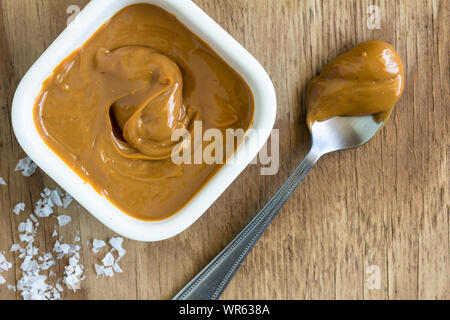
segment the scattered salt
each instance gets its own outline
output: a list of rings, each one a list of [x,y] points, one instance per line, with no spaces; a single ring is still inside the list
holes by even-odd
[[[16,172],[19,171],[21,172],[23,176],[28,177],[29,177],[34,174],[37,168],[37,165],[34,163],[32,161],[29,157],[25,157],[19,161],[15,169]]]
[[[32,256],[26,256],[23,262],[20,267],[21,269],[22,270],[28,272],[34,272],[39,270],[39,265],[36,260],[34,260]]]
[[[81,288],[81,281],[85,279],[84,272],[85,268],[80,262],[80,245],[62,243],[62,237],[56,241],[53,250],[55,257],[50,253],[39,254],[39,249],[33,245],[39,224],[38,218],[48,217],[54,213],[54,207],[67,208],[73,200],[70,194],[65,194],[57,188],[53,190],[46,188],[40,194],[41,198],[35,204],[34,214],[30,214],[27,220],[18,224],[19,240],[27,245],[23,247],[19,244],[13,244],[10,249],[11,252],[18,252],[18,257],[21,261],[20,268],[22,270],[21,277],[17,282],[17,286],[8,285],[8,290],[19,291],[25,300],[59,300],[64,289],[61,284],[65,284],[70,289],[76,291]],[[122,248],[123,239],[119,237],[109,239],[111,249],[102,260],[103,266],[95,264],[95,270],[98,276],[113,277],[115,273],[122,273],[123,271],[117,263],[127,252]],[[56,274],[51,268],[56,265],[56,259],[60,260],[66,257],[69,263],[64,267],[64,276],[53,285],[47,283],[48,277],[55,279]],[[31,176],[35,171],[37,167],[28,157],[19,161],[15,171],[21,171],[24,176]],[[9,270],[12,266],[0,252],[0,273]],[[92,251],[97,254],[100,249],[107,245],[105,241],[94,239]],[[59,226],[64,226],[71,222],[71,217],[67,215],[58,215],[57,218]],[[12,211],[18,215],[25,210],[25,203],[18,203]],[[79,229],[74,238],[74,243],[81,241]],[[0,274],[0,284],[6,283],[6,279]],[[58,234],[56,228],[51,236],[56,238]],[[5,181],[0,177],[0,185],[6,185]]]
[[[3,178],[1,176],[0,178],[0,185],[6,186],[7,184]]]
[[[39,266],[41,270],[47,270],[51,267],[55,265],[55,262],[51,253],[45,253],[45,254],[39,257],[38,259],[41,263],[42,262]]]
[[[48,284],[46,282],[47,278],[45,275],[41,275],[37,270],[32,272],[24,272],[23,278],[19,279],[17,284],[17,288],[21,293],[22,297],[26,300],[60,300],[61,296],[57,290]]]
[[[98,276],[103,276],[112,277],[114,276],[114,272],[118,273],[122,273],[123,271],[118,264],[118,263],[125,254],[127,252],[122,248],[123,238],[118,237],[114,237],[109,240],[109,244],[111,245],[112,249],[105,256],[102,260],[103,265],[99,265],[95,264],[95,270]],[[98,253],[98,249],[105,246],[106,244],[104,241],[95,239],[93,241],[93,247],[92,251],[95,253]],[[116,250],[118,257],[116,260],[113,254]]]
[[[63,208],[61,207],[67,208],[73,199],[69,194],[66,194],[64,198],[60,198],[64,195],[62,191],[57,188],[53,190],[48,188],[44,188],[44,190],[40,194],[41,198],[36,203],[34,213],[39,217],[43,218],[48,217],[54,213],[52,208],[56,206],[56,207]]]
[[[65,276],[63,281],[69,289],[75,291],[81,288],[81,282],[84,278],[83,274],[84,266],[79,263],[80,256],[79,252],[81,248],[79,245],[61,244],[57,240],[54,247],[53,251],[57,253],[57,259],[61,259],[65,256],[69,256],[69,264],[65,266]]]

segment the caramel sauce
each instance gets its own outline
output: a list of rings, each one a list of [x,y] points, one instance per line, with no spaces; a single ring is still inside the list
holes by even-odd
[[[44,84],[33,111],[36,126],[45,143],[87,183],[121,210],[131,216],[143,220],[159,220],[169,217],[181,209],[203,187],[222,165],[192,164],[174,164],[171,155],[179,144],[170,139],[176,129],[192,130],[193,121],[202,121],[203,129],[216,128],[224,133],[227,128],[248,130],[254,115],[254,99],[249,87],[237,73],[229,66],[204,42],[189,30],[175,17],[159,7],[147,4],[136,4],[123,9],[106,23],[81,47],[64,60],[54,71]]]

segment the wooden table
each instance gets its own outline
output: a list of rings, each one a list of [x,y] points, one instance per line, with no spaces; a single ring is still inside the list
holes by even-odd
[[[371,39],[379,39],[392,43],[403,57],[406,67],[405,91],[390,121],[378,136],[361,148],[332,154],[322,158],[292,197],[249,256],[222,297],[226,299],[449,299],[449,291],[449,66],[448,47],[450,1],[331,0],[327,1],[275,0],[196,0],[195,2],[251,52],[267,70],[275,85],[278,98],[278,111],[276,127],[280,129],[280,172],[274,176],[260,176],[258,166],[249,166],[211,208],[189,229],[173,239],[156,243],[124,242],[127,254],[121,262],[124,273],[110,278],[96,278],[93,265],[103,257],[91,253],[89,247],[83,246],[81,253],[82,262],[88,269],[82,290],[75,293],[65,290],[64,299],[169,299],[230,241],[275,191],[306,152],[310,143],[305,121],[304,90],[308,82],[329,60],[360,42]],[[13,242],[18,242],[17,224],[25,219],[11,212],[16,203],[25,201],[28,212],[45,186],[56,186],[41,170],[28,179],[13,171],[17,162],[24,155],[13,134],[10,120],[12,99],[17,85],[26,71],[64,28],[70,15],[66,11],[69,5],[85,6],[88,0],[0,0],[0,174],[9,184],[0,188],[0,251],[5,251],[9,261],[21,262],[8,250]],[[59,211],[73,216],[73,223],[60,229],[60,233],[68,238],[79,228],[82,240],[107,239],[114,235],[76,203],[68,209]],[[42,250],[51,250],[54,240],[50,237],[56,219],[42,219],[37,240]],[[368,7],[373,4],[380,8],[381,29],[375,29],[374,12],[368,13]],[[0,285],[0,299],[20,299],[19,295]],[[11,283],[21,275],[17,265],[4,275]],[[365,282],[380,274],[379,290]],[[62,275],[64,263],[58,262],[56,272]]]

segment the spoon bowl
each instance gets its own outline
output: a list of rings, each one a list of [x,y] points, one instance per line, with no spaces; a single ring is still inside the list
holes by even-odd
[[[385,122],[378,119],[376,115],[369,115],[367,116],[358,116],[336,117],[323,121],[316,121],[311,125],[312,143],[313,148],[321,155],[336,151],[354,148],[362,145],[370,141],[383,126]]]

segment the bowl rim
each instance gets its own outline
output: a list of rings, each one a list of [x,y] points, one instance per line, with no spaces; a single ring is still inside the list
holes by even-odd
[[[275,123],[277,105],[274,86],[267,73],[254,57],[202,10],[190,0],[119,0],[113,1],[91,0],[73,21],[35,62],[22,79],[14,95],[12,106],[12,123],[15,135],[26,154],[48,175],[98,220],[113,231],[126,238],[145,242],[165,240],[182,232],[192,225],[219,197],[248,165],[265,144]],[[159,221],[142,221],[127,215],[98,193],[87,183],[82,180],[58,155],[47,146],[39,134],[34,123],[32,112],[37,97],[42,88],[43,82],[48,78],[59,63],[88,40],[99,28],[120,10],[130,5],[140,3],[154,4],[173,14],[192,32],[204,41],[230,66],[238,73],[249,86],[255,98],[255,112],[251,128],[262,131],[257,137],[251,136],[238,147],[234,154],[240,161],[222,166],[218,171],[183,208],[169,218]],[[245,148],[251,143],[257,148],[251,148],[250,157]]]

